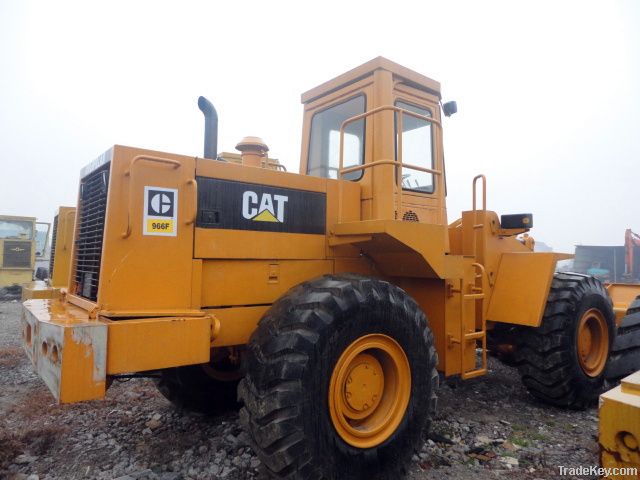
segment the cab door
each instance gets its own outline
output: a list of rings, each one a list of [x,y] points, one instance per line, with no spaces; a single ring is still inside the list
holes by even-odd
[[[445,177],[442,149],[442,134],[440,126],[440,110],[439,101],[436,96],[421,91],[398,81],[394,87],[394,106],[403,110],[395,112],[395,126],[396,160],[402,159],[403,167],[396,170],[396,175],[401,175],[402,192],[395,195],[400,196],[401,208],[396,217],[400,220],[442,225],[447,225],[445,201]],[[423,117],[433,118],[433,122],[427,120]],[[409,112],[420,116],[412,116]],[[419,167],[419,170],[411,167]]]

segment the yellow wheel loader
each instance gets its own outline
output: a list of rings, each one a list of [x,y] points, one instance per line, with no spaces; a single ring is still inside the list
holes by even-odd
[[[0,215],[0,289],[16,286],[18,291],[24,285],[33,280],[36,262],[45,257],[48,249],[48,238],[50,223],[37,222],[35,217]],[[38,268],[37,277],[47,277],[46,269]]]
[[[441,103],[440,83],[383,58],[376,58],[301,95],[304,111],[300,172],[290,174],[268,158],[268,146],[253,136],[238,143],[239,163],[217,153],[217,111],[202,96],[198,103],[205,116],[205,155],[201,158],[116,145],[82,170],[68,288],[59,299],[25,301],[23,323],[25,348],[37,371],[60,403],[103,398],[112,380],[124,376],[154,374],[160,391],[178,406],[216,412],[236,404],[236,385],[241,407],[240,416],[269,475],[276,478],[344,478],[393,473],[411,454],[434,415],[439,375],[471,379],[487,374],[487,350],[504,353],[518,365],[525,385],[535,397],[558,406],[581,407],[594,402],[602,391],[618,310],[624,302],[609,295],[600,282],[583,274],[554,274],[556,262],[568,255],[532,252],[533,238],[519,238],[534,226],[531,214],[499,215],[487,209],[487,180],[480,174],[470,185],[471,208],[450,224],[447,215],[442,118],[456,112],[455,102]]]

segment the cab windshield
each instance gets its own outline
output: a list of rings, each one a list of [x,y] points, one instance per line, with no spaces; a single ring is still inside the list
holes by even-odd
[[[312,118],[307,173],[313,176],[336,179],[338,175],[340,150],[340,129],[343,122],[352,117],[364,113],[366,108],[364,95],[360,95],[343,102],[332,106],[315,114]],[[362,165],[364,160],[364,143],[365,121],[361,119],[346,126],[344,136],[344,157],[343,164],[344,168],[357,165]],[[362,170],[344,174],[343,178],[350,180],[358,180],[362,175]]]
[[[33,223],[28,221],[8,220],[0,220],[0,239],[12,239],[31,240],[33,237]]]

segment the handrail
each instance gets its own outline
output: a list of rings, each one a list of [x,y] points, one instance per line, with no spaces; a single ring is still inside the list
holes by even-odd
[[[476,196],[477,198],[476,190],[477,180],[482,179],[482,206],[483,204],[482,210],[486,212],[486,175],[481,174],[474,177],[473,182],[473,201],[472,203],[474,212],[476,209]]]
[[[261,166],[262,168],[275,167],[276,172],[277,171],[281,170],[279,171],[287,172],[286,166],[275,161],[271,161],[267,158],[261,161]]]
[[[399,162],[392,160],[380,160],[372,162],[366,164],[349,167],[342,169],[342,174],[347,174],[355,171],[362,170],[373,167],[379,165],[399,165]],[[442,171],[412,165],[410,164],[401,164],[405,168],[409,168],[437,175],[441,175]]]
[[[474,177],[472,184],[472,192],[473,198],[472,202],[473,220],[473,255],[477,260],[477,239],[478,235],[477,230],[483,229],[486,218],[486,179],[485,175],[481,174]],[[477,182],[480,178],[482,181],[482,223],[479,223],[477,205],[476,203],[477,199]],[[484,256],[483,258],[480,260],[484,260]]]
[[[71,214],[75,215],[75,210],[68,210],[65,214],[64,219],[64,223],[65,227],[62,232],[63,236],[62,247],[63,250],[67,250],[67,224],[68,218]],[[58,222],[58,225],[60,225],[60,222]],[[75,225],[75,221],[74,219],[74,223]]]
[[[338,178],[340,181],[345,174],[381,165],[393,165],[397,168],[406,168],[433,174],[439,176],[439,188],[442,189],[442,172],[439,170],[429,169],[408,164],[403,164],[402,160],[403,146],[403,113],[436,125],[442,131],[442,125],[440,121],[430,116],[423,115],[392,105],[384,105],[349,118],[342,122],[340,129],[339,158]],[[397,133],[399,133],[397,141],[397,160],[379,160],[365,164],[344,168],[344,135],[346,126],[352,123],[382,111],[391,111],[401,113],[397,118]],[[396,216],[402,206],[402,199],[403,191],[401,169],[400,173],[396,172],[396,187],[397,191],[396,206]],[[339,191],[338,220],[342,221],[342,182],[340,182]],[[442,213],[442,193],[437,196],[438,202],[437,209],[441,219]]]
[[[181,163],[176,160],[160,157],[145,155],[138,155],[131,160],[129,167],[125,172],[124,176],[129,178],[126,203],[128,205],[126,229],[122,234],[122,238],[125,239],[131,235],[131,212],[133,208],[131,191],[133,183],[133,168],[136,163],[140,161],[147,161],[171,165],[176,169],[180,167]]]
[[[373,109],[363,113],[349,118],[342,123],[341,127],[341,131],[343,131],[345,126],[353,122],[382,111],[390,110],[403,113],[406,113],[416,118],[422,119],[428,122],[437,124],[441,129],[441,122],[433,117],[429,116],[425,116],[402,108],[391,105],[385,105]]]
[[[188,225],[195,224],[197,219],[198,207],[197,209],[198,201],[198,184],[196,179],[190,179],[186,181],[187,185],[193,185],[194,189],[195,199],[194,206],[195,204],[194,213],[194,214],[191,219],[190,219],[185,222],[187,226]]]

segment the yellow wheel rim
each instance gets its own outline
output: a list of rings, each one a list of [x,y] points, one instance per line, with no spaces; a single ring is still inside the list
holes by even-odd
[[[380,334],[371,334],[359,338],[348,346],[341,355],[336,364],[331,376],[329,388],[329,406],[332,423],[337,432],[346,443],[358,448],[369,448],[379,445],[389,438],[398,427],[403,418],[409,402],[411,391],[411,372],[407,357],[401,346],[393,338]]]
[[[601,374],[606,364],[609,348],[609,334],[606,321],[603,315],[599,310],[594,308],[586,311],[580,320],[578,327],[577,346],[579,363],[584,372],[591,377],[596,377]]]

